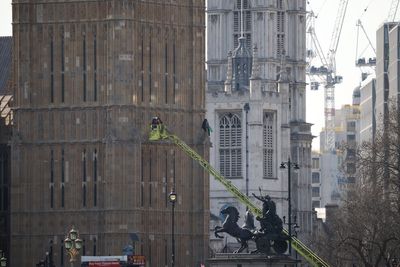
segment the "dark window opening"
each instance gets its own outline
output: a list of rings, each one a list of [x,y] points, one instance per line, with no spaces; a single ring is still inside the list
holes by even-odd
[[[165,49],[164,64],[165,72],[164,77],[164,81],[165,99],[165,103],[168,103],[168,46],[169,45],[165,44]]]
[[[93,74],[93,78],[94,86],[93,84],[94,90],[94,101],[97,101],[97,43],[96,34],[94,35],[93,48],[93,54],[94,52],[93,59],[93,63],[94,69]]]
[[[175,105],[176,91],[176,80],[177,82],[176,73],[176,47],[174,42],[173,47],[173,102]]]
[[[61,187],[61,207],[64,208],[65,206],[65,191],[64,184],[62,184]]]
[[[65,99],[65,73],[64,75],[65,68],[65,64],[64,47],[64,34],[62,34],[61,43],[61,102],[64,103]]]
[[[54,44],[53,39],[51,39],[50,46],[50,102],[53,103],[54,101]]]
[[[149,102],[151,102],[152,98],[152,48],[151,37],[150,35],[149,48],[149,71],[148,75],[149,81]]]
[[[84,36],[83,39],[83,43],[82,47],[83,51],[82,50],[83,56],[83,101],[86,102],[87,90],[87,66],[86,49],[86,36]]]

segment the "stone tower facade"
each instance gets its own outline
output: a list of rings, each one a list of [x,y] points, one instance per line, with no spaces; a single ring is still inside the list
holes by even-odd
[[[214,131],[211,135],[212,146],[210,157],[211,162],[220,172],[240,189],[251,197],[253,193],[259,194],[259,187],[263,194],[269,194],[276,202],[279,215],[288,221],[288,169],[280,170],[280,164],[289,161],[298,163],[300,170],[291,169],[291,194],[293,222],[295,216],[300,228],[299,237],[306,240],[312,230],[311,183],[311,124],[306,122],[306,75],[305,71],[306,33],[306,1],[259,0],[208,0],[207,11],[207,91],[206,96],[207,118]],[[241,209],[241,215],[245,212],[244,207],[239,203],[211,178],[211,187],[210,202],[212,218],[217,218],[221,209],[226,205],[234,205]],[[244,44],[249,52],[240,54],[250,54],[252,58],[238,64],[237,51],[242,51]],[[242,77],[247,76],[248,83],[238,81],[234,74],[238,72],[243,73]]]
[[[133,243],[136,254],[145,255],[149,266],[167,266],[171,260],[171,205],[168,200],[169,191],[174,187],[178,197],[175,209],[175,261],[177,266],[197,266],[205,262],[208,256],[209,188],[208,175],[194,162],[170,142],[150,143],[147,138],[152,116],[158,115],[170,130],[175,133],[207,159],[209,153],[201,127],[205,115],[204,24],[204,2],[196,0],[150,1],[121,0],[39,1],[14,1],[13,2],[14,72],[15,87],[14,128],[12,143],[11,220],[11,266],[31,266],[44,257],[46,251],[52,251],[55,266],[69,265],[63,242],[67,232],[74,226],[85,243],[80,255],[122,255],[124,247]]]

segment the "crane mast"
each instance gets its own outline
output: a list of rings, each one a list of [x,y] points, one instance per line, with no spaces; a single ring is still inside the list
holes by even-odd
[[[160,122],[162,121],[157,119],[152,122],[151,129],[149,136],[149,141],[170,141],[176,145],[191,158],[197,162],[209,173],[214,176],[216,180],[220,182],[238,201],[246,206],[251,212],[257,216],[262,216],[262,211],[255,204],[230,181],[221,175],[216,169],[212,167],[210,163],[200,156],[196,151],[191,148],[177,136],[167,131],[166,127]],[[314,267],[330,267],[327,263],[316,254],[298,239],[292,236],[291,238],[292,242],[291,243],[292,247]],[[288,231],[284,228],[284,233],[288,236]]]
[[[340,0],[337,14],[333,30],[329,49],[326,57],[323,55],[322,50],[315,32],[315,16],[313,12],[309,12],[309,24],[307,32],[308,32],[314,46],[317,51],[317,54],[323,66],[317,68],[308,65],[307,72],[312,82],[311,86],[313,87],[314,76],[318,76],[324,85],[324,105],[325,127],[325,144],[324,151],[335,151],[335,85],[342,82],[342,77],[336,74],[336,54],[341,34],[348,3],[349,0]]]

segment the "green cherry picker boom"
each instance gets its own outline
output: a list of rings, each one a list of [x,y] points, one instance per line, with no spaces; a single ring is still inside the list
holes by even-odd
[[[151,125],[151,130],[149,136],[149,141],[155,141],[168,140],[172,142],[188,155],[190,157],[197,162],[208,172],[215,177],[215,179],[225,186],[226,189],[231,193],[254,214],[261,217],[262,213],[261,209],[256,206],[250,199],[228,180],[222,176],[219,172],[212,167],[209,162],[204,159],[195,151],[179,138],[175,135],[169,132],[168,131],[165,126],[158,117],[153,117]],[[291,244],[293,248],[313,266],[318,267],[329,267],[329,265],[298,239],[292,236],[291,238],[292,242]],[[284,228],[284,233],[288,235],[288,231]]]

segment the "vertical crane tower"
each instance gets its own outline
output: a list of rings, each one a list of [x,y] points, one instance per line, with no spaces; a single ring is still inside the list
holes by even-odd
[[[325,138],[324,151],[328,151],[333,152],[335,149],[335,85],[342,82],[342,77],[336,74],[336,54],[340,38],[348,3],[349,0],[340,0],[329,48],[326,58],[322,51],[321,46],[315,33],[315,14],[311,11],[308,16],[307,20],[308,26],[307,32],[310,37],[312,42],[311,44],[315,50],[316,54],[312,49],[308,51],[307,56],[310,58],[318,56],[323,66],[317,68],[309,64],[307,68],[307,74],[309,75],[311,82],[311,89],[317,89],[320,80],[324,86],[324,105],[325,127]],[[310,59],[308,63],[312,63]]]

